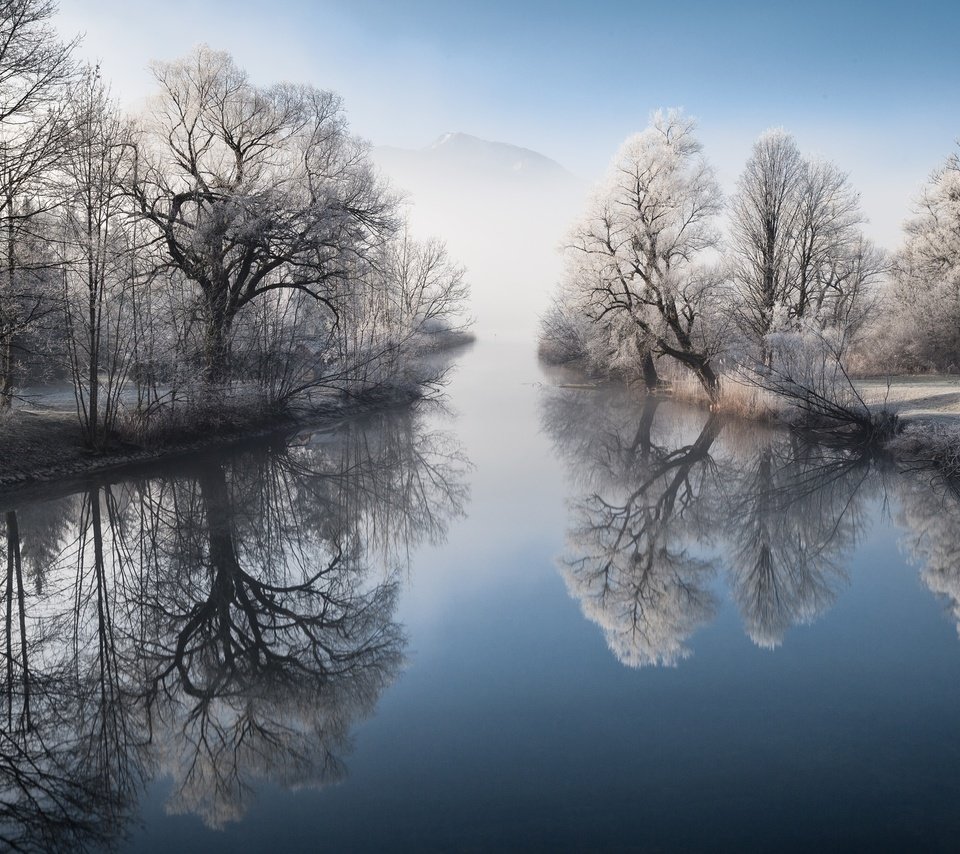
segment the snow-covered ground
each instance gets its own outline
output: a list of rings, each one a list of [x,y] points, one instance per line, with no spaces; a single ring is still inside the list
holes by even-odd
[[[881,379],[857,380],[856,384],[867,403],[874,406],[889,406],[906,418],[920,418],[925,420],[946,421],[960,418],[960,376],[945,375],[893,377],[889,381]]]
[[[56,383],[50,384],[29,386],[18,390],[14,403],[14,409],[43,409],[66,410],[75,411],[76,403],[73,387],[70,383]]]

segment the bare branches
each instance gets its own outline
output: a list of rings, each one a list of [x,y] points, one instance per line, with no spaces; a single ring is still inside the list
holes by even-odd
[[[884,314],[874,326],[875,359],[900,371],[937,370],[955,372],[960,364],[960,155],[956,149],[933,173],[921,191],[904,229],[904,243],[894,260],[892,279]]]
[[[0,4],[0,409],[11,406],[17,366],[16,351],[24,347],[24,336],[31,331],[40,317],[50,312],[51,276],[47,274],[51,264],[42,244],[42,230],[38,226],[59,202],[51,186],[52,175],[70,145],[70,129],[65,117],[64,91],[76,72],[70,55],[75,42],[62,44],[50,24],[56,6],[47,0],[6,0]]]
[[[149,138],[141,156],[146,165],[134,191],[142,215],[159,230],[172,265],[200,288],[207,329],[206,355],[208,378],[223,381],[234,320],[250,302],[273,291],[290,290],[306,294],[337,318],[337,291],[359,263],[395,230],[394,202],[374,177],[362,149],[347,133],[338,97],[309,87],[282,85],[265,89],[253,86],[228,55],[201,46],[193,55],[177,62],[154,64],[154,73],[160,88],[148,124]]]
[[[809,328],[817,332],[837,329],[844,342],[863,324],[867,309],[875,303],[870,291],[887,266],[881,252],[867,242],[859,229],[864,221],[857,194],[851,188],[847,175],[830,163],[804,159],[793,137],[780,129],[767,132],[759,138],[738,182],[738,190],[731,203],[732,267],[737,294],[734,312],[740,326],[757,351],[760,360],[769,366],[774,358],[767,337],[771,333]]]

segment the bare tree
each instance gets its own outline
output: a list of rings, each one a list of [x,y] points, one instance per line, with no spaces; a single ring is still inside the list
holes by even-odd
[[[799,213],[796,206],[803,180],[804,163],[794,139],[782,131],[769,131],[758,140],[738,182],[738,191],[731,201],[731,228],[734,250],[737,256],[736,277],[740,292],[739,312],[743,326],[755,340],[762,341],[773,328],[776,307],[784,303],[791,286],[789,275]]]
[[[90,67],[73,91],[69,116],[75,140],[63,162],[62,204],[59,209],[60,232],[58,244],[63,275],[67,345],[74,382],[77,410],[88,442],[93,447],[101,447],[109,437],[118,417],[124,385],[133,362],[135,330],[130,316],[137,263],[134,236],[137,232],[126,203],[125,182],[132,165],[133,136],[130,128],[116,115],[101,84],[98,71]]]
[[[339,302],[340,327],[335,339],[338,350],[337,359],[346,374],[339,379],[339,387],[367,393],[379,389],[406,385],[413,386],[427,377],[416,357],[444,345],[470,324],[463,312],[469,290],[463,268],[451,262],[443,242],[414,240],[405,229],[402,234],[387,242],[355,278],[356,285]],[[413,377],[402,377],[405,372],[413,373]]]
[[[887,267],[883,254],[865,239],[859,227],[865,221],[847,175],[828,162],[804,160],[793,137],[780,129],[764,133],[754,146],[731,203],[732,264],[737,292],[736,311],[741,327],[758,350],[761,362],[769,366],[773,357],[768,336],[772,333],[811,330],[836,336],[843,350],[874,304],[872,286]]]
[[[338,96],[306,86],[278,85],[267,88],[254,86],[228,55],[202,46],[184,60],[153,65],[159,89],[147,119],[147,135],[133,188],[141,215],[154,226],[163,251],[163,264],[170,274],[184,277],[197,288],[197,313],[203,325],[204,370],[208,381],[221,382],[226,378],[230,338],[237,316],[253,301],[280,290],[301,292],[336,317],[336,296],[359,256],[364,258],[396,230],[396,204],[373,173],[363,145],[348,134]]]
[[[22,336],[54,307],[50,301],[51,261],[41,250],[38,228],[57,200],[49,191],[48,181],[69,143],[68,125],[64,120],[64,90],[75,72],[70,53],[77,42],[62,43],[50,23],[56,6],[49,0],[4,0],[0,5],[0,267],[0,408],[8,408],[12,403],[18,354],[26,348]]]
[[[920,194],[914,207],[913,216],[905,225],[904,242],[894,261],[894,270],[885,315],[877,327],[879,360],[902,370],[957,370],[960,366],[960,152],[954,151],[932,175]]]

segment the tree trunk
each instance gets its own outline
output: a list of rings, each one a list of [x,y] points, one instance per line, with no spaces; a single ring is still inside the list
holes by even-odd
[[[710,399],[711,403],[716,403],[720,395],[720,382],[718,377],[708,359],[703,359],[697,367],[696,372],[697,376],[708,395]]]
[[[229,373],[229,337],[230,321],[220,312],[214,309],[213,316],[207,326],[204,377],[207,384],[214,386],[220,386],[226,383]]]
[[[3,352],[0,364],[0,410],[9,410],[12,405],[14,379],[13,348],[13,340],[16,317],[15,273],[16,269],[14,221],[12,216],[7,217],[5,241],[6,245],[6,284],[10,303],[9,316],[0,318],[8,327],[3,339]],[[5,200],[7,210],[13,212],[14,198],[7,193]]]
[[[691,366],[696,374],[697,378],[710,399],[710,403],[716,403],[720,396],[720,378],[714,370],[709,359],[701,357],[691,364]]]
[[[91,447],[97,447],[99,442],[103,438],[99,434],[99,367],[98,336],[96,328],[97,316],[93,292],[91,290],[89,319],[90,327],[90,356],[88,368],[88,422],[87,426],[88,440]]]
[[[660,381],[654,360],[651,352],[647,349],[644,354],[642,367],[645,386],[648,391],[655,391],[660,385]]]
[[[88,442],[93,447],[97,447],[99,436],[99,355],[100,319],[98,308],[98,281],[93,259],[94,233],[91,207],[87,206],[87,268],[89,349],[88,382]]]
[[[7,337],[2,344],[2,354],[0,354],[0,410],[8,410],[12,407],[14,379],[13,351],[11,338]]]

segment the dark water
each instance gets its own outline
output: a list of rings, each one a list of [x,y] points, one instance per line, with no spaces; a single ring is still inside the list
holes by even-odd
[[[6,520],[0,724],[0,844],[34,850],[114,848],[127,851],[642,850],[956,849],[960,819],[960,503],[926,473],[897,471],[886,462],[807,445],[782,432],[716,421],[703,412],[638,401],[621,391],[560,388],[539,373],[526,346],[492,338],[464,356],[450,387],[448,407],[389,413],[319,433],[2,501]]]

